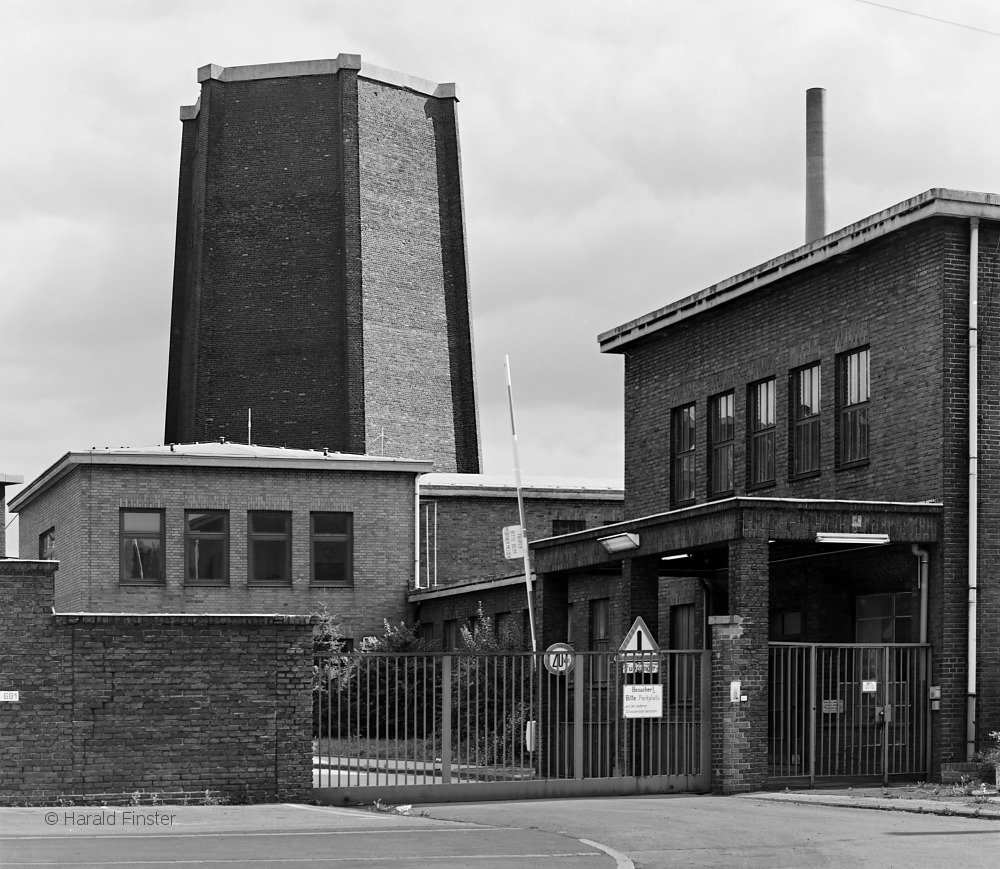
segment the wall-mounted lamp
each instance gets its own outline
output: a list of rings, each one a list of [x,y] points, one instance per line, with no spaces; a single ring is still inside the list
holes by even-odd
[[[816,532],[815,543],[867,545],[880,545],[890,543],[889,534],[856,533]]]
[[[597,539],[606,552],[610,554],[633,550],[639,548],[639,535],[634,533],[622,533]]]

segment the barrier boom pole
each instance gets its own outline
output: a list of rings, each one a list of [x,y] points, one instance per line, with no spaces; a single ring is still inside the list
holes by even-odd
[[[505,365],[512,437],[514,465],[523,555],[525,584],[529,615],[532,653],[537,652],[536,637],[536,632],[528,542],[521,480],[511,379],[509,361],[509,356],[505,356]]]

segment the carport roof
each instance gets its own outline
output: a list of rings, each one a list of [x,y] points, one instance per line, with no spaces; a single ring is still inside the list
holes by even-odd
[[[615,524],[531,542],[535,571],[542,574],[596,567],[623,560],[716,545],[740,538],[765,539],[777,541],[813,541],[818,532],[885,534],[895,543],[933,544],[939,541],[943,505],[937,502],[904,502],[735,497],[629,520]],[[623,533],[638,534],[639,546],[625,553],[607,553],[600,543],[600,538]]]

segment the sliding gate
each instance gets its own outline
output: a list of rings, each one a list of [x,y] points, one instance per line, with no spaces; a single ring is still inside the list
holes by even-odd
[[[378,800],[388,803],[692,791],[709,790],[710,653],[706,651],[631,653],[569,651],[555,654],[396,654],[364,652],[316,659],[314,686],[314,796],[321,802],[343,804]]]
[[[887,783],[892,776],[926,778],[929,769],[930,721],[928,691],[931,663],[929,646],[912,644],[847,645],[771,643],[769,667],[769,778],[772,784],[814,782],[818,780],[880,780]]]

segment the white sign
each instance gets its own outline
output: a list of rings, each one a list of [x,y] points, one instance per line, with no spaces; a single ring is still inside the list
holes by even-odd
[[[861,689],[862,693],[877,693],[877,680],[863,680]]]
[[[625,685],[623,689],[623,714],[625,718],[658,718],[663,716],[663,685]]]
[[[0,702],[19,702],[19,691],[2,691],[0,694]]]
[[[737,703],[741,702],[741,681],[731,681],[730,686],[730,702]]]
[[[525,556],[524,536],[520,525],[505,526],[502,530],[504,553],[506,559],[519,559]]]
[[[841,699],[824,699],[822,702],[822,714],[840,714],[844,712],[844,701]]]
[[[544,658],[544,663],[549,672],[555,675],[565,675],[572,671],[575,663],[573,646],[565,643],[556,643],[547,648]]]
[[[622,674],[647,673],[659,673],[659,661],[655,658],[649,655],[628,655],[621,667]]]

